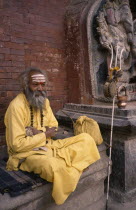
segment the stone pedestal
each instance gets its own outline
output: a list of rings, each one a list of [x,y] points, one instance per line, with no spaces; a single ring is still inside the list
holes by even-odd
[[[115,104],[113,135],[112,161],[113,163],[112,172],[110,182],[110,194],[113,199],[121,203],[135,202],[133,201],[136,200],[136,102],[130,102],[125,109],[121,110]],[[70,125],[71,120],[67,115],[69,115],[72,119],[76,120],[80,115],[85,115],[94,119],[99,123],[103,138],[108,144],[110,140],[111,121],[112,111],[112,106],[113,105],[109,104],[100,103],[96,105],[92,105],[66,104],[63,110],[58,112],[57,115],[58,120],[63,123],[67,121]],[[64,112],[67,114],[66,116]]]

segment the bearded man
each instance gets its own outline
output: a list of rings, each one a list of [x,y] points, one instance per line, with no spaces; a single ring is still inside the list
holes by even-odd
[[[46,96],[46,92],[45,90],[47,81],[47,77],[40,69],[31,68],[21,74],[21,81],[23,90],[10,104],[5,115],[6,135],[9,157],[7,164],[7,170],[16,170],[20,169],[29,172],[33,172],[40,175],[44,179],[50,182],[53,182],[53,186],[52,195],[57,205],[58,204],[62,204],[66,200],[70,193],[74,191],[83,170],[100,158],[100,156],[94,140],[89,134],[83,133],[69,138],[54,140],[52,138],[55,134],[58,124],[58,123],[51,109],[49,101]]]

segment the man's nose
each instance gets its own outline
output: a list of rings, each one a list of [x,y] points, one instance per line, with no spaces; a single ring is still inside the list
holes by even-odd
[[[42,86],[40,85],[38,85],[37,89],[38,91],[42,91]]]

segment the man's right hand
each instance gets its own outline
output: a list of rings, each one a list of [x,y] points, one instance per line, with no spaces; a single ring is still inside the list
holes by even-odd
[[[46,127],[46,131],[45,134],[47,138],[52,137],[54,137],[56,134],[57,128],[55,127],[51,127],[53,128]]]

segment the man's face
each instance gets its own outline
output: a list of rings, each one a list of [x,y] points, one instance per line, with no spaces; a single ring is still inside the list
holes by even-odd
[[[29,80],[28,87],[26,87],[25,91],[24,89],[26,97],[30,105],[36,108],[40,109],[44,108],[45,101],[46,97],[45,84],[46,86],[46,80],[44,75],[38,72],[31,72],[30,76],[29,74]]]
[[[32,73],[31,75],[30,73],[29,82],[29,87],[31,91],[39,93],[40,96],[40,92],[45,91],[45,87],[46,83],[45,76],[43,74],[37,73]]]

